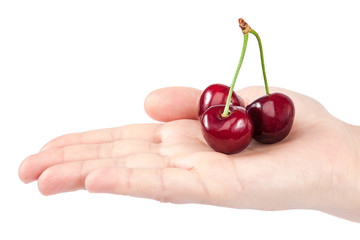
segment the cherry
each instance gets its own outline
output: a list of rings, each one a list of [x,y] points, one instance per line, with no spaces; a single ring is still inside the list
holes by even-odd
[[[252,121],[248,113],[245,108],[237,106],[230,106],[228,115],[224,117],[222,113],[225,107],[224,103],[223,105],[211,106],[203,115],[201,119],[202,131],[204,137],[209,146],[215,150],[215,151],[227,154],[231,154],[239,152],[245,149],[251,142],[254,129]]]
[[[199,119],[200,119],[202,114],[210,107],[215,105],[226,104],[227,99],[230,89],[229,87],[223,84],[214,84],[209,86],[203,91],[199,101],[198,112]],[[231,96],[230,105],[240,106],[245,108],[245,104],[242,98],[234,92],[233,92]]]
[[[231,102],[236,95],[233,91],[236,80],[245,55],[248,38],[248,34],[244,34],[244,39],[243,46],[240,58],[232,83],[228,89],[227,94],[226,105],[222,104],[224,100],[224,95],[223,90],[218,93],[215,91],[220,89],[227,89],[227,87],[215,87],[211,86],[204,91],[200,99],[199,106],[199,115],[202,111],[206,110],[200,118],[199,117],[202,127],[202,131],[204,138],[210,147],[219,152],[230,154],[239,152],[245,149],[251,141],[254,129],[252,121],[245,108],[241,107],[245,103],[242,101],[236,100],[241,106],[237,106],[231,105]],[[215,105],[218,101],[222,105],[217,105],[210,107],[210,103]]]
[[[243,19],[239,19],[240,27],[245,28],[256,37],[259,45],[262,69],[264,80],[266,95],[257,99],[248,105],[246,108],[252,119],[254,126],[254,133],[253,138],[260,142],[269,144],[278,142],[284,139],[289,134],[293,124],[295,113],[295,106],[291,99],[287,96],[281,93],[276,93],[270,94],[267,81],[261,40],[257,32],[249,27],[247,23]]]
[[[246,109],[251,117],[254,125],[254,131],[253,138],[259,142],[269,144],[278,142],[284,139],[289,134],[293,124],[295,112],[295,108],[292,100],[287,96],[281,93],[272,93],[259,98],[255,100],[246,107]]]

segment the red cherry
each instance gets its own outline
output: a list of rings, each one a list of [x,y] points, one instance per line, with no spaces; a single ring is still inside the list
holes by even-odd
[[[229,113],[227,117],[223,117],[222,114],[226,105],[217,105],[209,108],[203,115],[201,119],[202,131],[204,137],[209,146],[218,152],[229,154],[237,153],[245,149],[251,142],[254,129],[252,121],[249,114],[243,107],[235,106],[230,106]]]
[[[199,118],[201,118],[201,115],[210,107],[215,105],[226,104],[227,98],[228,97],[230,88],[228,86],[221,84],[215,84],[208,86],[203,92],[199,100],[198,113]],[[245,107],[245,105],[243,99],[234,92],[233,91],[230,103],[230,105]]]
[[[287,96],[283,94],[279,93],[272,93],[259,98],[249,104],[246,108],[252,119],[254,126],[254,131],[253,138],[259,142],[269,144],[278,142],[284,139],[289,134],[293,124],[295,113],[295,109],[293,101]]]

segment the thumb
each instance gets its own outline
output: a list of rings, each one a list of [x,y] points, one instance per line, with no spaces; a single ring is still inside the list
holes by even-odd
[[[197,114],[198,102],[201,94],[200,90],[188,87],[169,87],[160,89],[154,91],[149,94],[146,99],[144,105],[145,110],[148,115],[155,120],[165,122],[181,119],[197,119]]]

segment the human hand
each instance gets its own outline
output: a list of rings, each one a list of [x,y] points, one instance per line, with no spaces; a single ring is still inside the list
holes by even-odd
[[[253,141],[248,148],[238,154],[228,155],[215,152],[207,145],[202,136],[200,124],[197,120],[197,104],[201,91],[190,88],[166,88],[155,91],[149,95],[145,103],[146,112],[153,118],[167,123],[161,124],[140,124],[66,135],[55,139],[44,146],[40,152],[25,159],[19,169],[19,176],[25,183],[37,180],[40,192],[47,195],[87,188],[89,192],[110,193],[155,199],[163,202],[208,204],[227,207],[268,210],[300,209],[314,209],[355,221],[360,221],[359,156],[359,128],[347,124],[333,117],[315,100],[300,94],[283,89],[271,89],[271,92],[283,92],[293,99],[296,109],[296,114],[292,131],[284,141],[271,145],[265,145]],[[238,92],[247,103],[265,94],[262,87],[249,87]]]

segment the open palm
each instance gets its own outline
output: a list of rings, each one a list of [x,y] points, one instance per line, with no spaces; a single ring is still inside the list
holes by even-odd
[[[242,153],[227,155],[215,152],[207,145],[202,136],[201,127],[196,114],[198,100],[201,92],[194,88],[162,88],[150,94],[145,104],[146,110],[150,116],[166,123],[160,124],[141,124],[124,126],[119,128],[98,130],[61,136],[48,143],[40,152],[27,158],[20,167],[19,176],[25,182],[38,180],[39,190],[46,195],[81,189],[86,189],[91,192],[103,192],[155,199],[160,201],[178,203],[199,203],[238,208],[248,208],[268,210],[303,208],[320,210],[338,215],[336,207],[338,202],[350,194],[351,182],[355,181],[356,165],[353,161],[355,157],[351,156],[354,142],[349,135],[350,126],[333,117],[316,101],[303,95],[283,89],[269,89],[284,93],[291,97],[295,104],[296,114],[293,128],[289,136],[282,142],[270,145],[261,144],[254,141]],[[238,92],[247,103],[265,94],[263,87],[249,87]]]

